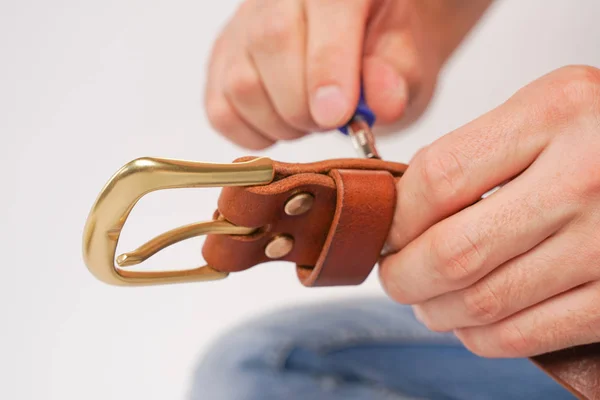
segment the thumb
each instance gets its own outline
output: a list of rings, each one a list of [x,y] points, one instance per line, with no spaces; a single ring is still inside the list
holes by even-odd
[[[359,100],[360,82],[360,74],[366,23],[368,16],[370,2],[354,0],[306,0],[306,17],[308,30],[306,52],[306,75],[308,90],[310,97],[310,111],[316,124],[322,128],[329,129],[339,126],[350,119]]]

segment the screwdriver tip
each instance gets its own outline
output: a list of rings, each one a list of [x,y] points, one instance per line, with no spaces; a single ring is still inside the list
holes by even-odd
[[[348,132],[351,139],[356,150],[360,156],[365,158],[380,159],[380,157],[376,149],[374,136],[369,125],[361,118],[354,118],[348,125]]]

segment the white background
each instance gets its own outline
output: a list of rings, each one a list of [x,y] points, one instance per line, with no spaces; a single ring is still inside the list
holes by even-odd
[[[52,0],[3,0],[0,4],[0,120],[2,177],[0,203],[0,244],[2,252],[0,283],[0,399],[185,399],[194,366],[208,344],[232,324],[279,306],[337,297],[381,293],[375,274],[362,287],[338,289],[304,289],[298,282],[291,264],[270,264],[216,283],[140,288],[112,288],[97,281],[88,273],[81,257],[81,233],[90,207],[107,179],[123,164],[142,155],[227,163],[250,152],[234,147],[211,131],[201,105],[205,63],[214,37],[239,1],[163,0]],[[407,162],[418,148],[498,105],[524,84],[562,65],[579,63],[600,66],[600,3],[596,0],[500,0],[444,70],[437,97],[420,125],[379,144],[384,158]],[[169,228],[211,217],[219,190],[209,189],[151,195],[140,203],[124,230],[121,250],[131,248]],[[344,138],[335,133],[277,146],[263,154],[282,161],[312,161],[355,154]],[[175,246],[150,261],[150,266],[187,267],[200,263],[201,238]]]

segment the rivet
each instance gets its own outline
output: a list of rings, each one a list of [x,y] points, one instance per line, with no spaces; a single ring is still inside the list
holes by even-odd
[[[285,256],[289,254],[293,248],[294,243],[293,238],[286,236],[277,236],[270,241],[267,245],[265,249],[265,255],[272,259],[277,259]]]
[[[314,201],[314,197],[308,193],[301,193],[292,197],[286,202],[284,210],[286,214],[291,216],[295,216],[303,214],[309,210],[312,206]]]

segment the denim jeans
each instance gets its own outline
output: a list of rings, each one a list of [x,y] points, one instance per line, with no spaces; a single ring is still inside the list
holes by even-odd
[[[471,353],[451,334],[432,333],[416,320],[410,308],[397,304],[386,298],[334,302],[288,309],[242,324],[218,340],[200,362],[194,374],[190,398],[194,400],[230,400],[315,399],[377,400],[424,399],[435,400],[458,399],[462,400],[551,399],[574,399],[569,393],[526,359],[485,359]]]

